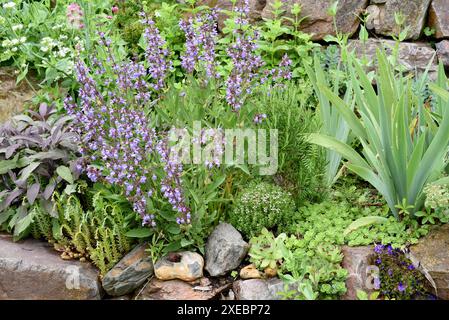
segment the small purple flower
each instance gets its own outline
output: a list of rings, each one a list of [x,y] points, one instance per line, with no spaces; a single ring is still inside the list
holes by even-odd
[[[387,247],[387,251],[388,255],[393,255],[394,253],[393,249],[391,245],[388,245]]]
[[[384,246],[381,244],[377,244],[374,249],[375,253],[380,254],[383,252]]]
[[[267,115],[265,114],[256,114],[253,120],[254,123],[257,124],[261,124],[263,120],[267,118]]]
[[[377,258],[375,261],[376,264],[379,265],[383,262],[382,261],[381,258]]]
[[[375,277],[374,280],[374,289],[379,290],[380,288],[381,282],[379,277]]]
[[[405,285],[401,282],[400,281],[397,287],[398,291],[402,293],[406,290],[407,286]]]
[[[387,272],[390,277],[393,275],[393,271],[390,269],[389,268]]]
[[[408,266],[408,270],[412,271],[416,269],[415,268],[413,264],[411,264]]]

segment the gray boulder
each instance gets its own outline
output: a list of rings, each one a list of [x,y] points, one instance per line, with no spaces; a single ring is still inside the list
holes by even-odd
[[[243,239],[241,235],[232,225],[225,223],[220,223],[209,237],[206,245],[205,258],[206,261],[205,268],[211,276],[220,276],[238,267],[246,255],[249,249],[249,245]]]

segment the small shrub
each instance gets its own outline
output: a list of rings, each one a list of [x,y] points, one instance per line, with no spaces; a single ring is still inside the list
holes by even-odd
[[[249,238],[257,235],[261,232],[263,228],[272,229],[281,227],[286,224],[295,211],[295,205],[291,195],[279,187],[265,182],[253,182],[241,192],[241,194],[236,201],[234,208],[230,215],[230,222],[238,229],[245,234]]]

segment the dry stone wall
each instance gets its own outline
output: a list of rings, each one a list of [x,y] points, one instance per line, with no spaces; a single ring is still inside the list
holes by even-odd
[[[371,52],[373,45],[383,45],[382,39],[390,40],[399,34],[401,30],[408,29],[405,41],[402,47],[401,59],[408,62],[416,60],[420,63],[415,67],[421,69],[423,61],[429,62],[436,53],[439,60],[449,69],[449,0],[340,0],[337,8],[336,25],[339,32],[345,33],[356,39],[362,17],[366,17],[366,26],[370,33],[372,38],[378,40],[367,43]],[[322,41],[326,36],[335,34],[333,18],[327,14],[328,8],[335,1],[331,0],[281,0],[284,4],[284,14],[288,16],[291,8],[294,4],[299,4],[302,10],[299,18],[304,18],[300,28],[303,32],[311,34],[314,41]],[[249,0],[251,21],[255,22],[272,17],[273,6],[276,0]],[[231,0],[203,0],[200,4],[207,4],[212,7],[228,10],[232,8]],[[414,47],[419,51],[420,58],[404,56],[404,52],[415,52]],[[403,22],[401,26],[397,26],[396,19],[397,12],[401,14]],[[220,25],[222,27],[225,14],[220,15]],[[432,35],[426,35],[423,30],[430,31]],[[408,64],[408,68],[415,68],[413,64]],[[241,3],[245,0],[238,0],[237,4]]]

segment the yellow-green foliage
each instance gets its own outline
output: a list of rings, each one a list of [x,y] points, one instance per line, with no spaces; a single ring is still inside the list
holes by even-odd
[[[45,238],[52,242],[55,242],[66,249],[69,248],[72,252],[76,252],[76,255],[71,254],[70,256],[79,257],[84,257],[92,261],[99,269],[102,276],[119,261],[131,248],[131,241],[125,236],[126,230],[126,222],[124,218],[125,215],[121,206],[109,200],[104,199],[100,191],[93,196],[91,206],[92,210],[84,210],[79,198],[74,194],[69,195],[55,193],[53,198],[58,219],[53,219],[46,213],[41,210],[36,214],[32,229],[32,233],[35,238]]]

